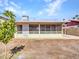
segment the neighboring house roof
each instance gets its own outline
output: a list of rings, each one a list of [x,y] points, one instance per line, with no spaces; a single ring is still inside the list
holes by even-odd
[[[8,19],[2,16],[0,16],[0,19],[4,20],[8,20]]]
[[[66,24],[65,22],[66,26],[72,26],[79,25],[79,20],[70,20],[70,22],[66,22]]]
[[[79,19],[75,20],[70,20],[73,22],[78,22],[79,24]]]

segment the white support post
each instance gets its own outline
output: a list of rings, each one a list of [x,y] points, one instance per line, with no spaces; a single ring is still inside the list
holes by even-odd
[[[56,35],[57,33],[57,24],[55,28],[56,30]]]
[[[39,35],[40,33],[40,23],[39,25]]]
[[[16,33],[17,35],[17,26],[15,26]]]
[[[63,23],[62,25],[62,35],[63,33]]]
[[[21,30],[20,31],[22,35],[23,33],[23,25],[21,25]]]
[[[65,36],[66,34],[66,28],[65,29]],[[65,27],[67,27],[66,25],[65,23]]]
[[[29,23],[28,25],[28,35],[29,33]]]

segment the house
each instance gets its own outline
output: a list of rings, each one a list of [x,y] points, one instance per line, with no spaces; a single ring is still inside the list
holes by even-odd
[[[23,16],[22,20],[16,22],[16,32],[14,36],[15,38],[19,38],[20,40],[20,38],[24,39],[22,38],[27,39],[25,38],[30,39],[79,39],[79,37],[77,36],[75,36],[70,34],[66,35],[68,34],[63,32],[67,32],[63,30],[66,29],[63,27],[66,27],[62,25],[71,26],[73,23],[73,25],[77,25],[72,22],[74,21],[70,22],[66,23],[67,22],[63,23],[65,22],[58,22],[54,21],[56,22],[51,21],[53,22],[49,21],[29,21],[29,17],[27,16]]]
[[[28,38],[26,37],[33,38],[35,39],[36,37],[40,38],[38,37],[43,38],[48,38],[48,36],[50,36],[50,39],[53,35],[51,34],[61,34],[62,32],[62,26],[63,22],[55,22],[41,21],[31,21],[27,20],[30,18],[26,16],[23,16],[22,20],[21,20],[17,22],[16,23],[16,30],[15,39],[16,37],[23,38],[21,37],[25,38],[24,37]],[[48,35],[48,34],[49,34],[49,35]]]
[[[75,28],[79,27],[79,20],[78,19],[76,20],[71,20],[68,22],[64,23],[65,27],[64,25],[64,28]]]
[[[8,20],[8,19],[2,16],[0,16],[0,23],[6,21],[4,20]]]
[[[73,20],[75,19],[71,20],[68,22],[64,23],[65,26],[63,27],[64,33],[68,35],[72,35],[79,36],[79,20],[77,19]]]

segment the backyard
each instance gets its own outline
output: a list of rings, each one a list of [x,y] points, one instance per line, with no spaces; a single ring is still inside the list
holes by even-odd
[[[25,46],[24,49],[19,52],[12,57],[12,59],[78,59],[79,57],[79,40],[77,39],[72,40],[72,39],[69,40],[63,39],[56,40],[58,39],[52,40],[47,39],[43,40],[35,40],[21,39],[13,39],[13,40],[9,42],[6,46],[7,46],[7,53],[6,51],[7,55],[6,53],[7,57],[6,59],[10,59],[9,58],[11,55],[11,51],[10,50],[15,47],[17,46],[21,46],[21,45]],[[0,59],[4,59],[4,57],[3,57],[5,53],[4,50],[4,46],[1,42],[0,45]]]

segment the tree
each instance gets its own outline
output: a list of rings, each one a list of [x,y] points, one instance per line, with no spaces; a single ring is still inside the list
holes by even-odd
[[[74,16],[73,19],[76,19]]]
[[[6,16],[4,17],[8,18],[8,20],[4,20],[4,22],[0,24],[0,41],[4,43],[5,44],[7,44],[11,39],[12,38],[13,38],[15,31],[15,15],[10,11],[4,11],[3,16]]]
[[[8,19],[9,20],[4,20],[4,22],[0,22],[0,41],[4,43],[5,45],[5,55],[6,53],[6,44],[13,38],[15,31],[15,15],[10,11],[7,10],[3,12],[2,15],[4,17]],[[6,59],[6,57],[4,58]]]
[[[79,19],[79,15],[74,16],[78,19]]]
[[[79,15],[76,15],[72,18],[75,19],[79,19]]]

